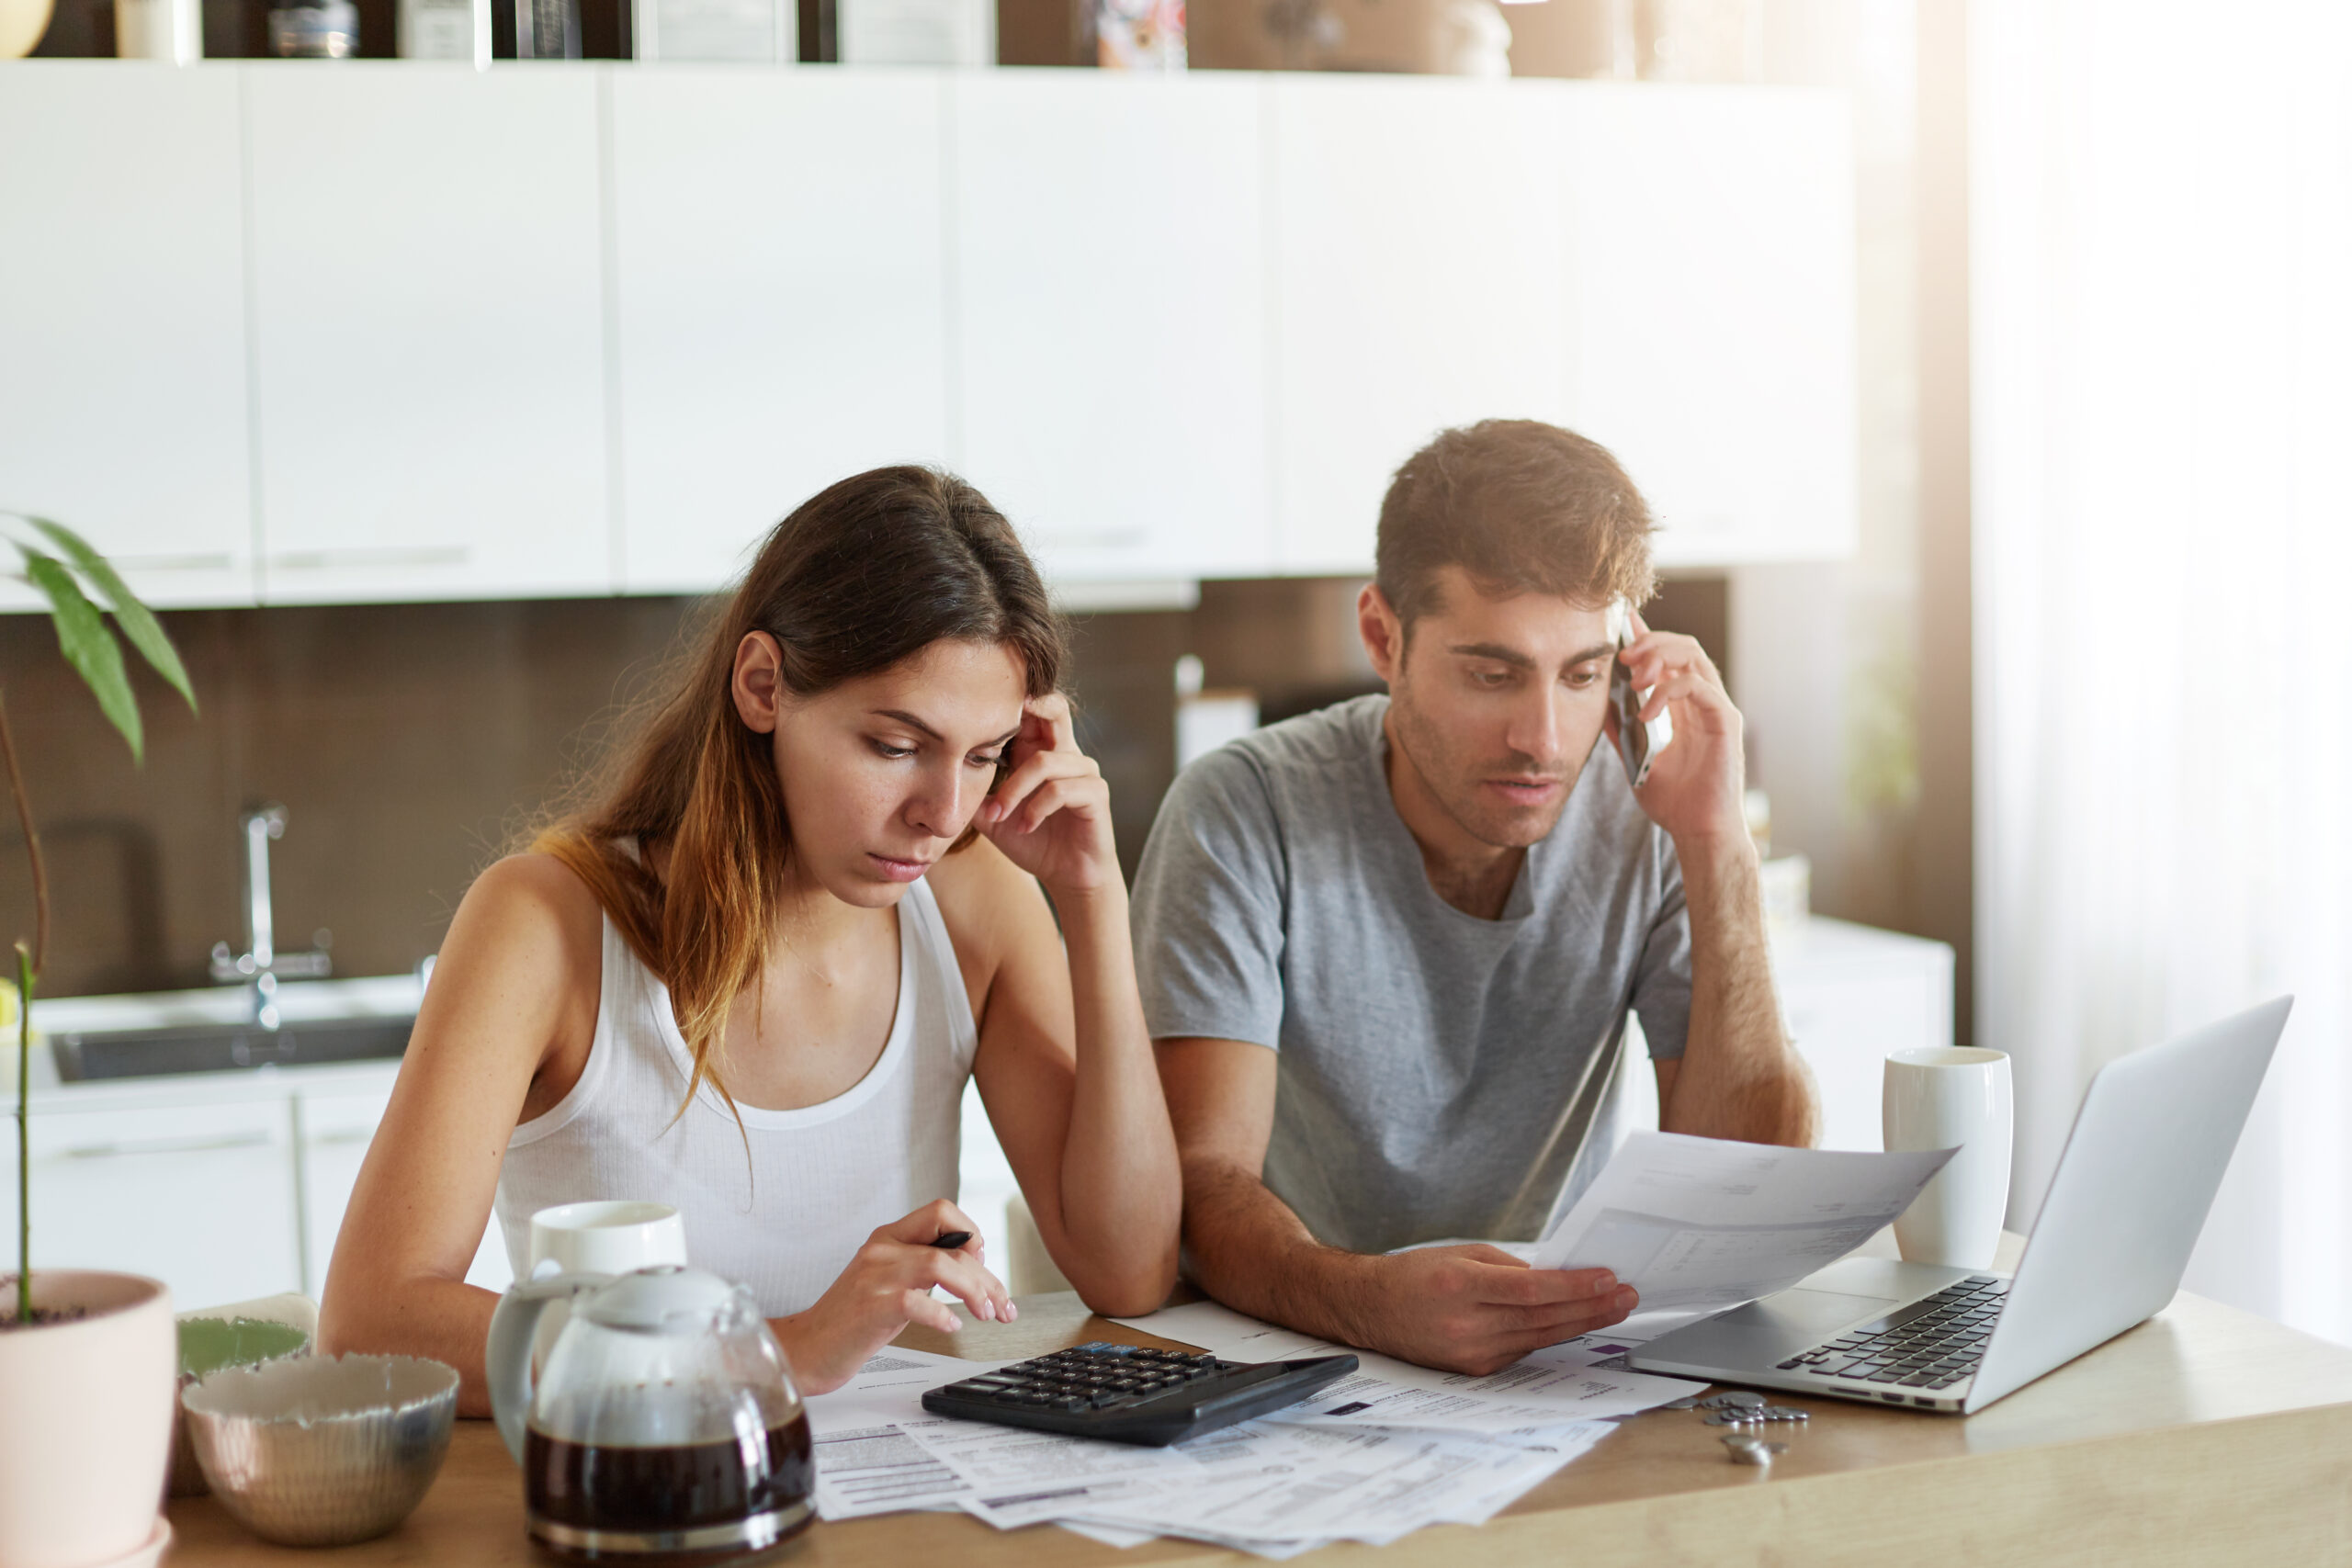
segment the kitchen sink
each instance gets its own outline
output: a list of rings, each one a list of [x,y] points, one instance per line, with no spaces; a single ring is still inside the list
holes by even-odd
[[[60,1079],[71,1082],[399,1058],[406,1047],[413,1020],[408,1017],[374,1016],[292,1020],[274,1032],[250,1023],[193,1023],[113,1030],[93,1030],[51,1033],[51,1041]]]

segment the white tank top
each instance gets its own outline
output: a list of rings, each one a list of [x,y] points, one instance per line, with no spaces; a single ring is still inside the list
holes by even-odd
[[[915,882],[897,906],[900,951],[897,1005],[885,1048],[866,1076],[840,1097],[796,1111],[740,1107],[743,1132],[707,1081],[673,1125],[693,1066],[664,984],[644,965],[608,916],[603,920],[601,995],[592,1048],[579,1081],[555,1108],[516,1128],[509,1141],[494,1203],[516,1279],[527,1277],[528,1218],[540,1208],[583,1200],[663,1201],[681,1211],[691,1264],[749,1286],[764,1316],[803,1311],[831,1285],[873,1230],[933,1200],[957,1196],[961,1101],[978,1043],[974,1016],[945,926],[928,884]]]

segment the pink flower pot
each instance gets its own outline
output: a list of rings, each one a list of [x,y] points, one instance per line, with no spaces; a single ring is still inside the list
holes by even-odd
[[[0,1568],[96,1568],[129,1555],[150,1540],[160,1511],[169,1455],[177,1355],[175,1327],[166,1288],[157,1280],[127,1274],[74,1270],[35,1270],[32,1289],[36,1307],[83,1306],[88,1314],[75,1321],[0,1331]],[[6,1291],[6,1306],[14,1310],[13,1279]]]

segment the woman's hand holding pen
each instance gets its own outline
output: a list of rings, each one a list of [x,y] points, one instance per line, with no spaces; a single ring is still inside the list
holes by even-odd
[[[949,1306],[931,1294],[935,1286],[963,1301],[977,1319],[1009,1322],[1017,1315],[1007,1289],[985,1267],[976,1224],[956,1207],[942,1199],[875,1231],[827,1292],[805,1312],[771,1322],[803,1394],[823,1393],[842,1386],[874,1355],[912,1322],[950,1334],[958,1331],[962,1322]]]

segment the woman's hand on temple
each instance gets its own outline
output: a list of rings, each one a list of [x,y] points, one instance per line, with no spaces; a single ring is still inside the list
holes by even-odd
[[[943,1199],[875,1231],[827,1292],[805,1312],[772,1323],[802,1393],[823,1393],[840,1387],[910,1323],[949,1333],[956,1332],[961,1323],[950,1307],[932,1295],[933,1287],[942,1287],[965,1303],[978,1319],[1009,1322],[1016,1315],[1007,1289],[982,1264],[983,1243],[972,1220]],[[968,1232],[969,1239],[952,1250],[930,1245],[939,1237],[956,1231]]]
[[[1030,699],[1024,706],[1022,727],[1010,750],[1011,768],[978,810],[976,826],[1013,863],[1057,893],[1089,894],[1119,880],[1107,785],[1097,764],[1077,747],[1069,702],[1059,692]]]

